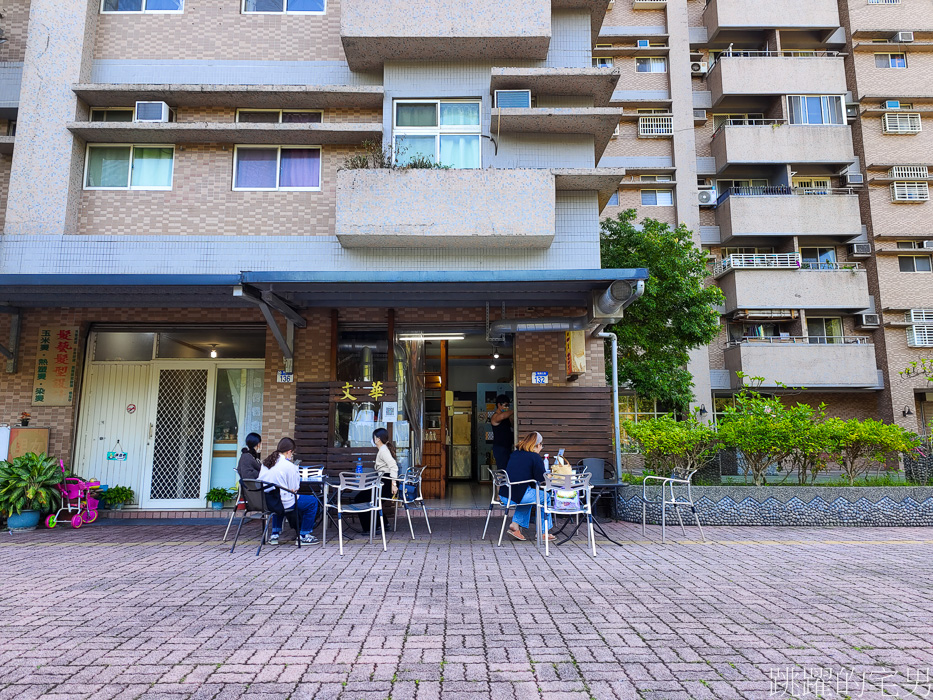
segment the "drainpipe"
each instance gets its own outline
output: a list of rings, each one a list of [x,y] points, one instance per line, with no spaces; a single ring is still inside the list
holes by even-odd
[[[617,354],[618,342],[616,334],[603,331],[601,331],[595,336],[602,338],[611,340],[612,375],[613,401],[613,411],[615,435],[615,466],[616,480],[619,481],[621,477],[621,438],[619,404],[618,381]]]

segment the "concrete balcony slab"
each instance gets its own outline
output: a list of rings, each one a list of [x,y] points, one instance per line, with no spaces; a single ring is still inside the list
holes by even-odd
[[[505,133],[585,134],[592,135],[594,139],[595,157],[594,162],[598,162],[606,148],[618,124],[623,112],[621,108],[605,108],[492,108],[491,113],[491,131]]]
[[[855,159],[851,130],[847,125],[793,125],[778,123],[758,125],[723,125],[714,135],[711,145],[712,154],[716,161],[717,172],[721,175],[729,166],[738,165],[803,164],[817,164],[840,168],[851,163]]]
[[[781,55],[751,56],[734,56],[717,59],[706,78],[714,107],[729,97],[765,97],[792,94],[843,94],[847,91],[843,58],[839,56],[813,56],[809,57]]]
[[[808,236],[831,237],[846,241],[861,235],[861,218],[857,194],[809,195],[789,195],[754,195],[730,196],[721,201],[715,211],[715,220],[720,229],[721,242],[726,243],[743,237],[782,236]]]
[[[771,29],[810,30],[831,30],[840,26],[838,9],[835,0],[787,0],[777,3],[766,0],[710,0],[703,11],[703,19],[707,32],[708,41],[715,41],[721,31],[734,31],[738,32]]]
[[[870,389],[877,386],[878,376],[874,346],[866,343],[854,344],[812,344],[804,342],[756,342],[752,341],[727,348],[724,354],[725,367],[731,372],[732,388],[738,388],[742,385],[735,372],[740,371],[751,377],[764,377],[762,387],[777,387],[778,383],[811,389]]]
[[[250,123],[202,122],[139,123],[129,122],[71,122],[65,126],[74,134],[92,143],[230,143],[288,145],[315,145],[330,144],[357,145],[369,140],[381,140],[383,128],[381,123],[262,124]]]
[[[748,269],[736,268],[723,273],[718,277],[717,282],[726,297],[725,312],[730,314],[738,309],[809,309],[832,310],[851,313],[869,308],[870,302],[866,269],[851,269],[817,270],[788,268],[768,269]]]

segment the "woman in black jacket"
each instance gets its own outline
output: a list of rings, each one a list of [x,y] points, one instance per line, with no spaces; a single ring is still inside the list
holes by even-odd
[[[545,465],[540,453],[543,446],[543,437],[536,431],[525,436],[519,443],[516,451],[511,454],[506,471],[511,483],[533,480],[539,484],[544,484]],[[543,501],[544,493],[538,492],[533,483],[523,483],[511,487],[511,502],[515,504],[529,504],[516,507],[509,530],[509,535],[522,542],[526,539],[522,532],[521,527],[528,528],[530,524],[531,510],[536,501],[536,493],[540,493],[540,500]],[[508,505],[509,487],[501,487],[499,495],[503,505]],[[548,540],[554,540],[554,535],[548,535]]]
[[[237,471],[241,479],[258,479],[262,465],[260,461],[261,437],[258,433],[252,432],[247,435],[245,439],[246,447],[242,448],[241,452],[241,456],[238,463]]]

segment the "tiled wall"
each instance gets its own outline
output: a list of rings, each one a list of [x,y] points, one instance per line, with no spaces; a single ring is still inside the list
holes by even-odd
[[[0,62],[18,62],[23,61],[25,56],[30,6],[30,0],[7,0],[2,7],[2,20],[0,20],[0,26],[3,30],[6,43],[0,46]]]

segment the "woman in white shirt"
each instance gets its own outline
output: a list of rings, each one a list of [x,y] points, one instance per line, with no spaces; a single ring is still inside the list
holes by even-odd
[[[395,446],[389,439],[388,431],[382,427],[373,431],[372,440],[378,451],[375,460],[375,470],[384,477],[382,485],[382,498],[394,497],[397,492],[397,486],[394,480],[398,478],[398,465],[396,459]],[[370,527],[370,512],[362,512],[360,516],[360,522],[364,532],[368,531]],[[364,502],[368,500],[369,496],[368,492],[361,492],[354,498],[354,502]]]
[[[294,519],[296,514],[300,517],[300,538],[302,544],[314,544],[318,541],[312,534],[317,512],[317,499],[311,495],[295,495],[300,486],[300,476],[297,464],[292,461],[296,445],[292,439],[286,437],[280,440],[275,451],[270,454],[263,463],[258,480],[281,487],[276,494],[275,490],[265,494],[269,508],[275,510],[278,505],[278,496],[281,496],[281,506],[286,510],[294,506],[294,512],[285,514],[296,533],[299,529]],[[282,518],[273,511],[269,544],[278,544],[282,526]]]

